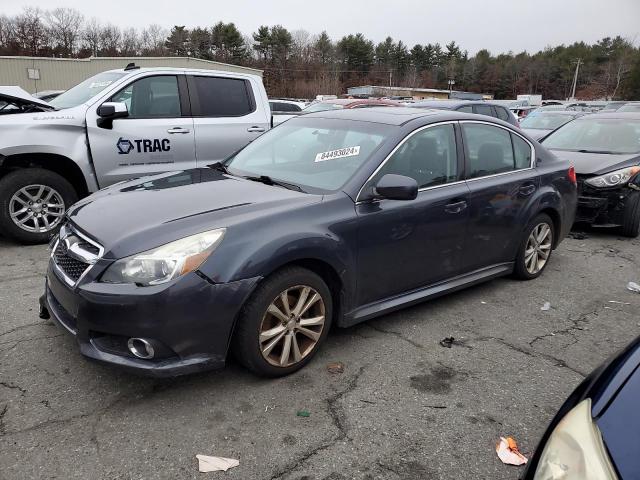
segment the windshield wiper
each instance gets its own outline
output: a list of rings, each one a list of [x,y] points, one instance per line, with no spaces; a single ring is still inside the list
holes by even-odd
[[[211,168],[220,171],[224,173],[229,174],[229,172],[227,166],[223,163],[219,161],[211,164],[207,165],[208,168]]]
[[[245,179],[258,182],[263,183],[267,185],[274,185],[289,189],[294,190],[301,192],[306,193],[301,187],[295,184],[272,179],[272,178],[266,175],[262,175],[258,176],[243,176]]]
[[[604,154],[613,154],[616,152],[608,151],[591,150],[583,149],[579,149],[581,150],[577,150],[577,152],[581,153],[585,153]]]

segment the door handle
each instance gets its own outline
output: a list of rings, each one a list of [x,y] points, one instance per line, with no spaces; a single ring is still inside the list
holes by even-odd
[[[535,192],[537,186],[529,184],[531,185],[524,185],[519,187],[519,191],[522,195],[526,196],[530,195]]]
[[[445,212],[453,214],[456,214],[461,212],[465,209],[467,208],[467,202],[463,200],[459,201],[445,205]]]
[[[174,127],[167,130],[168,135],[169,134],[185,134],[190,133],[190,130],[185,128],[179,127]]]
[[[262,127],[254,126],[247,128],[247,132],[265,132],[266,128]]]

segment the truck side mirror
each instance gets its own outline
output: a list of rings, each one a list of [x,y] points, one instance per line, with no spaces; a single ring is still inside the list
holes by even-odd
[[[112,129],[114,119],[125,118],[129,116],[127,105],[123,102],[106,102],[99,106],[96,112],[98,116],[97,125],[101,128]]]

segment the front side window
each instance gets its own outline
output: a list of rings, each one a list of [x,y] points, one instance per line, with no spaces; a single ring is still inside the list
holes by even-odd
[[[505,129],[489,125],[479,124],[462,124],[464,142],[467,153],[467,178],[476,178],[510,171],[515,169],[514,156],[510,133]]]
[[[309,192],[322,192],[338,190],[363,166],[393,131],[388,125],[330,119],[298,117],[290,120],[259,137],[226,162],[227,166],[231,174],[243,176],[268,176],[274,180],[294,184]]]
[[[212,117],[222,117],[243,116],[252,112],[254,108],[247,82],[241,79],[226,78],[218,77],[193,77],[194,93],[199,106],[195,114],[199,116]]]
[[[410,136],[395,152],[384,165],[373,180],[375,184],[384,174],[396,174],[410,177],[415,179],[419,188],[430,187],[452,182],[458,180],[458,170],[454,127],[450,125],[441,125],[424,129]]]
[[[181,116],[180,99],[177,78],[176,76],[152,76],[142,78],[133,82],[111,97],[110,102],[122,102],[126,104],[129,112],[129,118],[175,118]]]

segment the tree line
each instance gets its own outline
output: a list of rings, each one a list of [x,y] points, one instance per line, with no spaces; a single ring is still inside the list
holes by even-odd
[[[325,32],[313,34],[301,29],[291,31],[280,25],[260,27],[250,35],[245,35],[232,23],[219,22],[209,26],[196,27],[174,26],[170,29],[154,24],[142,29],[126,28],[86,18],[76,9],[58,8],[47,10],[26,7],[21,13],[12,17],[0,14],[0,55],[19,55],[76,58],[111,56],[186,56],[264,69],[264,80],[270,95],[307,98],[320,94],[341,94],[351,85],[384,85],[446,89],[450,79],[455,81],[455,89],[491,94],[498,98],[512,98],[521,93],[542,94],[543,98],[563,99],[570,96],[576,63],[581,61],[576,96],[583,99],[640,99],[640,48],[622,37],[604,38],[593,44],[582,42],[547,48],[536,53],[500,53],[495,55],[483,48],[472,56],[454,41],[443,45],[432,43],[409,45],[389,37],[377,44],[360,33],[349,34],[335,41]]]

